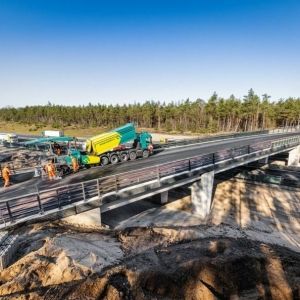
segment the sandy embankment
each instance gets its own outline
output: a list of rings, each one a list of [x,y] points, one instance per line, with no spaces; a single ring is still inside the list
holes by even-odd
[[[175,134],[157,133],[151,133],[153,141],[155,142],[159,142],[165,140],[165,139],[170,140],[175,140],[190,139],[197,138],[201,135],[191,135]],[[204,135],[203,136],[204,138]]]
[[[6,299],[235,299],[300,299],[300,272],[299,221],[300,193],[238,182],[230,182],[221,183],[216,190],[212,212],[206,224],[201,224],[193,218],[189,219],[190,209],[187,197],[182,203],[175,202],[164,208],[151,211],[148,216],[144,213],[128,221],[130,225],[152,222],[152,227],[120,229],[116,231],[76,229],[60,225],[36,225],[22,229],[22,238],[15,263],[0,274],[0,294]],[[173,215],[173,225],[162,223],[167,216]],[[185,217],[178,210],[183,204]]]

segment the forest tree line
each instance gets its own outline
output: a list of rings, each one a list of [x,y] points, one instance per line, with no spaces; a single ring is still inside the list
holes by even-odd
[[[62,129],[67,126],[75,126],[84,128],[93,127],[103,127],[112,128],[130,122],[134,122],[138,127],[149,128],[171,132],[193,132],[202,133],[225,132],[247,131],[264,129],[282,126],[292,126],[300,124],[300,98],[293,98],[281,99],[277,101],[271,101],[269,96],[265,94],[260,97],[251,89],[243,99],[239,99],[232,95],[227,99],[220,97],[215,93],[206,101],[199,99],[195,101],[188,100],[177,102],[165,103],[154,101],[148,101],[142,104],[114,105],[90,104],[86,106],[72,106],[54,105],[50,103],[45,106],[28,106],[21,108],[6,107],[0,109],[0,120],[10,122],[20,122],[33,125],[52,125],[53,127]]]

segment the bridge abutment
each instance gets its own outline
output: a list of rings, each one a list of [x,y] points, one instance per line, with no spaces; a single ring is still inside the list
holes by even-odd
[[[293,149],[294,150],[289,151],[288,160],[287,166],[299,166],[300,154],[300,146],[298,146]]]
[[[214,171],[210,171],[212,172],[203,173],[205,174],[201,175],[201,180],[197,181],[198,182],[193,183],[191,190],[191,202],[192,200],[193,213],[203,219],[205,219],[208,215],[210,211],[212,200],[213,193],[214,175]]]

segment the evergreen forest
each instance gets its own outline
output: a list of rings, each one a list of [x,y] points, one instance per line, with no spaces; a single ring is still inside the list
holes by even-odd
[[[227,99],[220,97],[215,93],[207,100],[198,99],[195,101],[186,100],[178,102],[172,102],[168,103],[156,101],[147,101],[141,104],[137,103],[124,105],[108,105],[100,104],[94,105],[90,104],[83,106],[70,106],[56,105],[49,103],[44,106],[28,106],[20,108],[6,107],[0,109],[0,120],[7,122],[16,122],[35,125],[52,125],[52,127],[62,129],[67,126],[74,126],[84,128],[95,127],[99,127],[113,128],[128,122],[134,122],[139,128],[150,128],[162,131],[173,132],[183,132],[204,133],[250,131],[285,126],[294,126],[300,124],[300,98],[292,98],[280,99],[276,101],[271,101],[270,96],[266,94],[258,96],[251,88],[247,95],[240,99],[232,95]]]

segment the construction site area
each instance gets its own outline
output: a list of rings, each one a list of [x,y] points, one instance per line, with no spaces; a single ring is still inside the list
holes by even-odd
[[[300,300],[300,34],[300,1],[292,0],[192,0],[152,1],[122,0],[0,0],[0,300]]]
[[[19,236],[18,249],[10,266],[1,272],[1,279],[0,293],[3,299],[299,299],[299,276],[300,272],[299,253],[300,244],[299,233],[300,228],[299,219],[299,192],[262,184],[249,183],[237,180],[229,180],[218,184],[212,209],[207,222],[201,222],[191,215],[189,197],[184,197],[160,208],[153,208],[132,218],[117,229],[76,227],[63,222],[49,222],[25,226],[16,230]],[[178,198],[179,191],[173,197]]]
[[[298,128],[277,129],[270,132],[255,132],[188,139],[184,137],[153,138],[150,133],[139,134],[130,123],[125,126],[97,136],[96,140],[111,144],[106,148],[99,148],[91,137],[83,147],[83,141],[64,136],[54,137],[23,137],[0,146],[1,168],[8,167],[11,171],[9,186],[0,189],[1,257],[0,288],[1,299],[300,299],[300,200],[299,135]],[[54,179],[44,167],[50,160],[55,166]],[[76,157],[78,169],[74,170],[72,157]]]

